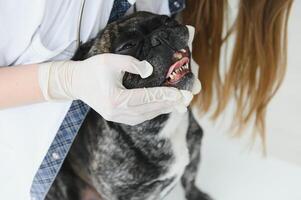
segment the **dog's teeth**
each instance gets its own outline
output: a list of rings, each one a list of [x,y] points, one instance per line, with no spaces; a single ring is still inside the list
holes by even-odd
[[[184,53],[186,53],[186,50],[184,49],[179,50]]]

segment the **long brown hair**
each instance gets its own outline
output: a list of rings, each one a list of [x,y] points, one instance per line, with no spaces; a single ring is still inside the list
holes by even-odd
[[[186,0],[186,8],[183,13],[183,22],[195,26],[196,30],[193,48],[193,57],[200,66],[199,75],[203,89],[195,101],[201,111],[206,112],[213,108],[213,118],[216,119],[225,109],[229,103],[230,99],[234,98],[236,105],[236,111],[233,123],[239,132],[254,119],[256,132],[260,133],[263,143],[265,139],[265,118],[267,105],[278,89],[284,77],[286,68],[287,40],[287,23],[289,13],[293,0],[240,0],[238,12],[234,25],[230,28],[226,27],[227,20],[228,4],[227,0]],[[230,34],[234,34],[235,38],[234,47],[232,52],[230,65],[226,71],[224,79],[221,79],[220,67],[221,49]],[[217,101],[213,101],[216,97]]]

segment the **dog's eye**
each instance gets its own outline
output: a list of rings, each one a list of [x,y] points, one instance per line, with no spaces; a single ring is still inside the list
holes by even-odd
[[[115,50],[117,51],[122,51],[130,49],[136,46],[138,44],[134,41],[129,41],[131,42],[128,42],[120,46]]]

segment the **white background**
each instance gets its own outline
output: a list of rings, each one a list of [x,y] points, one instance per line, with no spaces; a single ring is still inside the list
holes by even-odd
[[[301,96],[301,1],[295,0],[293,5],[289,23],[288,70],[283,84],[276,96],[272,101],[268,111],[267,120],[267,131],[268,137],[267,142],[268,150],[268,154],[267,158],[263,158],[257,145],[252,149],[249,148],[248,138],[237,139],[231,138],[227,135],[229,131],[225,125],[230,123],[226,116],[217,123],[213,123],[206,117],[199,119],[205,131],[205,137],[203,141],[202,152],[202,159],[197,182],[199,187],[208,193],[216,200],[301,200]],[[182,189],[178,186],[175,191],[166,199],[170,200],[180,200],[184,199]]]

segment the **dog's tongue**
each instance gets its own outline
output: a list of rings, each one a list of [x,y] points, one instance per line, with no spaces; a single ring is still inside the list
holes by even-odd
[[[181,67],[184,66],[189,63],[189,58],[185,57],[183,58],[171,65],[166,76],[167,79],[173,72],[177,72],[176,74],[177,76],[180,75],[183,70],[181,70]]]
[[[187,51],[188,50],[182,49],[181,50],[174,53],[173,58],[173,59],[177,61],[171,65],[166,75],[166,84],[171,85],[172,85],[180,81],[184,76],[190,72],[189,61],[189,55]]]

